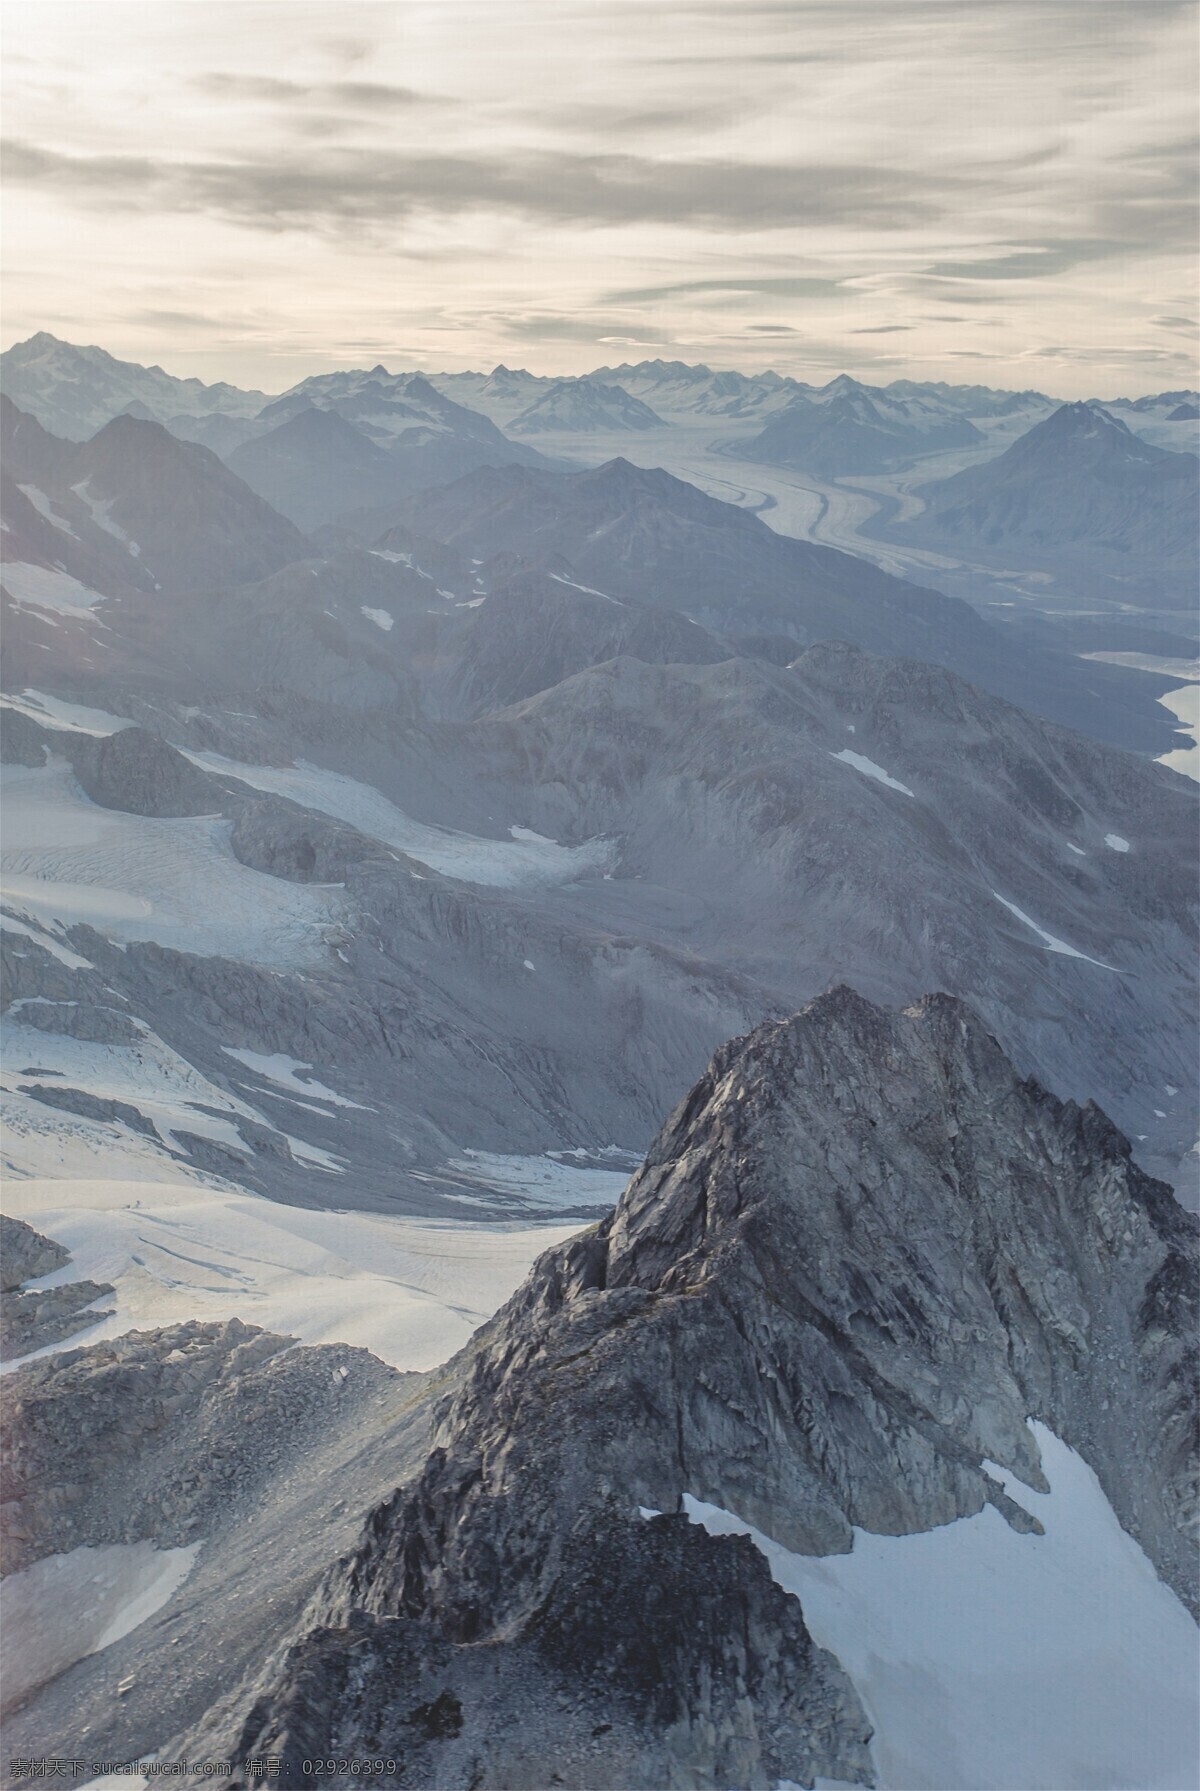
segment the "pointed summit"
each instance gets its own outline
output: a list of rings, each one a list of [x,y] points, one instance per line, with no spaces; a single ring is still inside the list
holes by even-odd
[[[1133,434],[1126,424],[1093,400],[1062,404],[993,459],[924,488],[929,508],[920,526],[939,536],[975,539],[988,546],[1027,545],[1055,555],[1074,542],[1090,553],[1137,553],[1148,568],[1189,570],[1196,562],[1195,517],[1200,501],[1200,464],[1194,455],[1165,451]]]
[[[550,383],[508,426],[509,434],[528,435],[551,432],[608,432],[618,428],[639,431],[661,426],[663,421],[650,407],[617,385],[604,384],[593,378],[565,378]]]
[[[305,538],[205,447],[179,440],[160,424],[123,413],[113,418],[76,452],[74,489],[86,494],[85,501],[139,546],[139,556],[165,590],[184,590],[250,582],[308,554]]]
[[[165,421],[179,416],[204,417],[214,414],[250,418],[268,401],[265,393],[241,391],[226,384],[208,386],[196,378],[180,379],[157,368],[119,360],[100,347],[71,344],[43,330],[0,355],[0,371],[6,393],[56,435],[69,440],[86,440],[106,422],[137,402],[154,418]]]
[[[1060,406],[1021,439],[1030,444],[1031,438],[1046,439],[1050,438],[1101,439],[1106,435],[1126,438],[1132,443],[1138,440],[1123,421],[1095,401],[1074,401]]]

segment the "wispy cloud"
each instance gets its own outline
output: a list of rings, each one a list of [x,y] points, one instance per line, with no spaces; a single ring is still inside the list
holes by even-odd
[[[710,297],[718,301],[732,299],[741,301],[770,296],[779,299],[827,298],[850,291],[844,281],[829,277],[803,276],[776,276],[756,277],[748,275],[737,279],[707,279],[683,281],[663,285],[618,289],[605,294],[605,302],[616,304],[658,302],[670,299]]]
[[[734,231],[786,228],[829,221],[889,232],[936,219],[962,184],[946,173],[920,178],[887,167],[758,164],[704,160],[656,160],[634,155],[519,152],[493,157],[345,148],[310,156],[280,152],[220,161],[160,161],[143,156],[79,155],[12,140],[2,146],[9,182],[54,189],[83,203],[144,212],[203,211],[262,230],[319,229],[340,233],[353,224],[388,221],[417,209],[454,215],[469,210],[492,210],[594,227],[639,223],[696,224]]]
[[[960,358],[986,362],[994,384],[1038,374],[1086,395],[1092,364],[1146,386],[1180,353],[1193,305],[1196,27],[1193,0],[670,0],[442,0],[435,5],[323,0],[90,0],[86,7],[48,0],[23,7],[20,49],[7,57],[9,331],[81,314],[85,331],[134,356],[185,355],[206,375],[278,354],[315,357],[379,340],[412,357],[488,363],[515,343],[539,371],[581,370],[602,341],[671,348],[720,363],[872,371],[946,372]]]
[[[191,77],[191,85],[199,92],[217,101],[240,101],[288,107],[303,106],[329,106],[371,110],[439,103],[439,96],[419,92],[411,88],[387,83],[356,80],[320,81],[307,82],[271,76],[207,71]]]

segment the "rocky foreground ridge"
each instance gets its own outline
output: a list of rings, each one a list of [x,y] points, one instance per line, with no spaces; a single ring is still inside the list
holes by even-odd
[[[107,1757],[282,1758],[295,1775],[316,1755],[392,1756],[404,1787],[763,1788],[822,1777],[870,1783],[869,1725],[847,1674],[809,1638],[798,1601],[780,1591],[751,1542],[698,1530],[682,1512],[683,1495],[725,1507],[793,1551],[818,1555],[850,1549],[853,1526],[899,1536],[995,1507],[1019,1530],[1038,1526],[984,1465],[998,1462],[1034,1489],[1045,1485],[1028,1419],[1040,1419],[1092,1465],[1119,1519],[1185,1601],[1194,1594],[1196,1221],[1132,1163],[1128,1142],[1094,1105],[1065,1104],[1017,1073],[968,1006],[942,995],[890,1014],[843,987],[725,1047],[667,1123],[609,1219],[542,1256],[517,1294],[453,1361],[427,1377],[378,1375],[354,1352],[299,1351],[213,1338],[224,1382],[246,1367],[280,1391],[319,1385],[340,1416],[313,1459],[304,1498],[337,1513],[299,1554],[282,1527],[296,1524],[296,1445],[280,1438],[274,1474],[249,1478],[229,1505],[195,1499],[207,1539],[196,1572],[158,1623],[155,1644],[135,1633],[33,1696],[11,1720],[7,1748],[74,1753],[102,1733]],[[87,1393],[95,1351],[80,1351],[11,1376],[18,1456],[31,1409],[65,1416]],[[122,1437],[122,1484],[140,1482],[139,1449],[159,1496],[140,1507],[140,1536],[180,1517],[161,1465],[198,1393],[171,1420]],[[237,1591],[239,1624],[223,1671],[199,1638]],[[139,1338],[140,1376],[180,1361],[177,1336]],[[72,1504],[71,1538],[105,1539],[86,1484]],[[172,1656],[168,1691],[151,1655],[174,1632],[194,1639]],[[190,1478],[215,1444],[209,1407],[203,1451],[185,1450]]]

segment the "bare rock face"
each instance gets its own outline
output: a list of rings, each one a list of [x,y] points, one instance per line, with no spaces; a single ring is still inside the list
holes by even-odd
[[[157,735],[135,725],[98,738],[83,736],[70,744],[74,773],[90,799],[103,807],[153,817],[190,816],[219,813],[222,807],[223,787]]]
[[[39,1277],[63,1266],[70,1260],[69,1252],[61,1245],[41,1235],[25,1222],[0,1214],[0,1292],[7,1293],[20,1287],[25,1281]]]
[[[5,1571],[15,1571],[46,1554],[99,1543],[151,1540],[162,1546],[178,1546],[194,1539],[211,1508],[252,1453],[248,1438],[238,1437],[239,1403],[255,1387],[247,1372],[277,1354],[287,1341],[232,1320],[224,1325],[189,1323],[162,1333],[140,1333],[36,1362],[5,1381],[4,1529],[0,1536]]]
[[[297,1350],[288,1339],[233,1320],[226,1323],[190,1322],[44,1357],[2,1377],[4,1453],[0,1465],[0,1529],[6,1574],[81,1549],[133,1544],[161,1549],[196,1548],[192,1571],[164,1614],[26,1694],[6,1716],[6,1741],[23,1754],[43,1738],[62,1757],[138,1759],[245,1685],[282,1637],[291,1634],[329,1562],[341,1557],[385,1491],[413,1473],[428,1450],[428,1420],[418,1398],[422,1377],[395,1372],[362,1349],[337,1344]]]
[[[85,1279],[42,1290],[16,1291],[5,1294],[0,1302],[0,1362],[11,1362],[71,1338],[112,1314],[112,1309],[95,1310],[95,1303],[114,1291],[111,1285]]]
[[[796,1602],[781,1595],[749,1551],[687,1528],[683,1493],[733,1511],[792,1550],[819,1555],[849,1549],[852,1525],[891,1535],[924,1530],[994,1505],[1018,1529],[1037,1525],[985,1468],[998,1461],[1035,1489],[1045,1485],[1028,1418],[1042,1419],[1092,1464],[1121,1520],[1184,1599],[1194,1587],[1191,1391],[1197,1258],[1195,1221],[1131,1163],[1128,1144],[1098,1109],[1061,1102],[1017,1074],[971,1010],[945,995],[887,1014],[844,988],[725,1047],[664,1129],[609,1220],[542,1256],[522,1289],[445,1371],[432,1451],[419,1475],[373,1511],[352,1554],[330,1570],[298,1633],[235,1702],[246,1713],[188,1738],[233,1748],[235,1757],[381,1751],[403,1762],[402,1784],[440,1786],[747,1786],[869,1776],[868,1725],[838,1664],[811,1644]]]
[[[18,710],[6,706],[0,709],[0,763],[16,764],[31,768],[40,767],[45,763],[52,736],[29,716]]]
[[[0,1214],[0,1362],[11,1362],[35,1351],[63,1341],[110,1313],[88,1310],[97,1300],[113,1292],[111,1285],[82,1280],[36,1290],[24,1290],[22,1284],[64,1267],[71,1259],[68,1250],[21,1221]]]
[[[327,1754],[330,1747],[378,1746],[397,1761],[402,1786],[539,1790],[553,1784],[594,1791],[743,1786],[768,1791],[785,1771],[802,1783],[830,1773],[850,1782],[869,1782],[869,1726],[853,1688],[835,1659],[812,1643],[798,1604],[775,1585],[758,1550],[743,1538],[712,1538],[675,1513],[643,1520],[614,1500],[607,1509],[593,1504],[558,1541],[552,1591],[527,1622],[502,1632],[488,1624],[475,1643],[449,1636],[419,1617],[378,1618],[358,1608],[300,1638],[277,1664],[278,1680],[253,1704],[240,1732],[204,1726],[187,1745],[229,1748],[237,1761],[275,1754],[295,1773],[304,1759]]]

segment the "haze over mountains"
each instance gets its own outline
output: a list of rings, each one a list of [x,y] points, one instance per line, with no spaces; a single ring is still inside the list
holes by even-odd
[[[982,446],[986,438],[965,416],[948,415],[945,406],[926,396],[893,397],[883,392],[871,393],[857,382],[842,375],[817,395],[800,394],[774,413],[761,433],[744,446],[749,457],[819,473],[841,474],[882,471],[920,455],[944,450]]]
[[[1151,574],[1175,569],[1194,580],[1197,569],[1196,515],[1200,502],[1200,461],[1192,454],[1170,453],[1139,439],[1124,422],[1097,404],[1064,405],[995,459],[925,487],[927,509],[919,525],[934,535],[980,541],[990,548],[1026,548],[1052,556],[1082,546],[1097,554],[1135,555]]]
[[[248,965],[201,1028],[151,976],[134,1001],[211,1080],[225,1044],[311,1062],[311,1021],[286,1018],[232,919],[246,866],[283,900],[283,973],[329,989],[328,1040],[345,1072],[361,1060],[360,1108],[323,1114],[310,1143],[322,1151],[353,1122],[360,1197],[438,1206],[464,1151],[637,1150],[681,1083],[727,1033],[813,995],[835,972],[890,1001],[939,985],[978,1001],[1003,1040],[1049,1081],[1103,1098],[1160,1165],[1179,1164],[1192,1143],[1188,1110],[1163,1106],[1161,1088],[1186,1086],[1191,1027],[1170,992],[1189,972],[1189,785],[1094,738],[1169,746],[1171,717],[1151,732],[1132,696],[1148,675],[1027,646],[961,600],[897,579],[850,555],[791,538],[674,476],[616,459],[584,472],[500,463],[380,505],[328,512],[385,490],[396,441],[437,460],[431,416],[490,453],[528,453],[425,382],[376,371],[321,378],[268,407],[272,428],[220,459],[157,424],[119,415],[83,444],[58,441],[10,403],[6,412],[6,679],[25,802],[61,805],[63,842],[19,850],[21,887],[38,896],[89,801],[145,816],[196,816],[189,838],[211,858],[221,952]],[[116,891],[50,917],[120,912],[124,929],[111,980],[144,942],[189,947],[173,861],[157,865],[163,918],[129,926],[125,864],[89,869],[86,850],[73,883],[117,877]],[[402,1168],[370,1038],[387,1036],[404,1009],[401,1035],[453,1038],[457,1066],[410,1061]],[[253,1146],[246,1171],[273,1188],[288,1160]],[[1052,996],[1031,1025],[1023,987],[1033,962]],[[278,512],[235,474],[240,465],[279,500]],[[398,979],[381,1006],[380,955]],[[1129,449],[1153,473],[1162,454]],[[561,1012],[550,1058],[547,1011]],[[71,774],[42,772],[47,751]],[[633,963],[644,963],[633,1019]],[[526,1090],[514,1112],[499,1091]],[[1060,734],[1081,719],[1093,738]]]
[[[900,380],[875,388],[842,373],[819,387],[770,372],[751,375],[662,360],[602,367],[587,375],[557,379],[499,366],[490,373],[390,373],[385,367],[311,376],[278,397],[172,376],[41,332],[0,356],[6,393],[59,434],[79,440],[135,403],[166,424],[222,416],[270,426],[308,403],[334,409],[377,438],[397,433],[419,420],[453,424],[494,444],[480,416],[506,426],[549,399],[544,426],[556,429],[620,426],[639,429],[684,413],[743,421],[816,411],[833,418],[856,416],[884,431],[936,437],[939,429],[956,430],[953,446],[979,443],[961,420],[1051,411],[1056,401],[1036,391],[1004,392],[978,386]],[[1194,420],[1173,414],[1196,405],[1196,392],[1176,391],[1134,399],[1096,400],[1138,422],[1152,440],[1167,424]],[[562,406],[578,404],[578,421],[567,422]],[[1181,448],[1194,434],[1177,428],[1172,437]],[[436,403],[435,391],[445,392],[454,405]]]
[[[1197,781],[1179,772],[1196,628],[1179,593],[1193,559],[1196,462],[1187,393],[1101,406],[973,387],[822,385],[654,361],[570,379],[356,370],[312,377],[278,397],[203,386],[38,335],[4,355],[0,698],[8,1200],[24,1290],[14,1311],[5,1565],[34,1609],[93,1560],[148,1618],[118,1635],[49,1625],[9,1714],[9,1751],[227,1759],[396,1756],[410,1785],[543,1791],[548,1769],[579,1791],[849,1783],[1186,1783],[1193,1755],[1189,1413],[1195,1293]],[[1008,1665],[981,1686],[955,1624],[974,1610]],[[1115,568],[1084,605],[1075,584],[1102,560]]]

